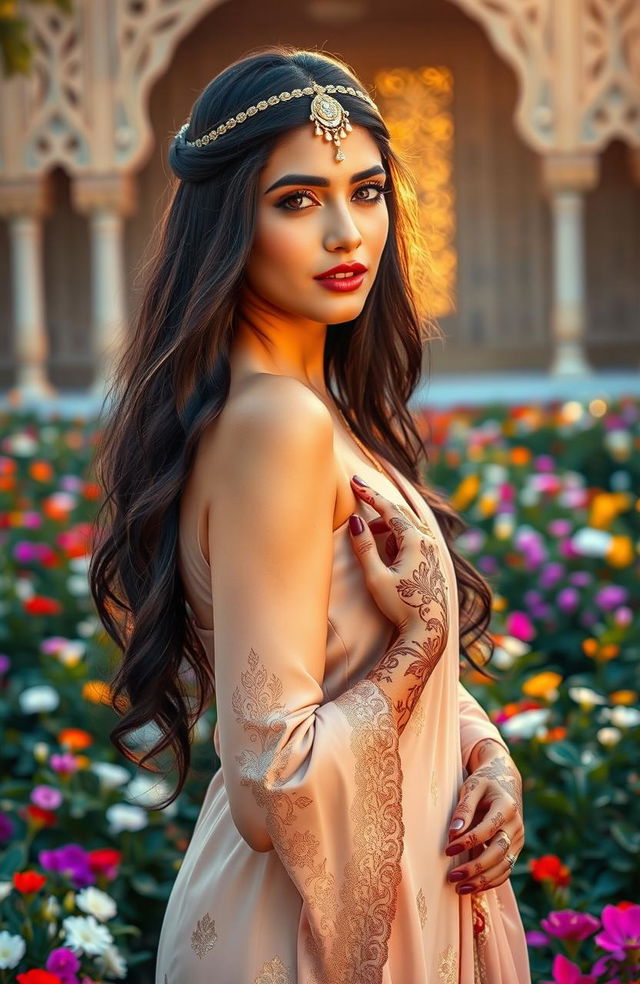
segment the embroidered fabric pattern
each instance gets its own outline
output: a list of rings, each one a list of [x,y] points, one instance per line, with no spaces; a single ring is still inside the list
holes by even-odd
[[[453,946],[449,945],[446,949],[441,952],[439,956],[438,971],[438,984],[457,984],[458,980],[458,961],[457,952]]]
[[[304,880],[307,902],[313,913],[316,930],[308,942],[318,984],[330,979],[341,984],[380,984],[388,953],[388,937],[395,912],[404,834],[401,799],[402,775],[397,732],[392,718],[390,702],[375,684],[363,679],[334,701],[351,724],[351,744],[356,762],[356,792],[350,813],[356,832],[352,858],[346,863],[339,895],[334,874],[327,870],[328,856],[319,861],[320,841],[311,830],[290,830],[292,824],[300,822],[299,814],[313,802],[309,796],[289,793],[281,788],[292,746],[278,747],[286,728],[282,682],[264,666],[253,649],[249,653],[249,671],[241,673],[242,688],[236,687],[231,701],[237,719],[259,744],[259,751],[246,750],[236,757],[241,769],[241,782],[250,785],[257,804],[265,809],[266,825],[282,859],[290,869],[309,870]]]
[[[490,928],[490,915],[486,899],[483,894],[472,896],[474,960],[474,984],[490,984],[485,957],[485,951]]]
[[[191,935],[191,947],[200,960],[214,947],[218,937],[215,929],[215,922],[207,912],[202,918],[197,921],[196,926]]]
[[[254,980],[254,984],[293,984],[293,980],[288,969],[279,956],[275,955],[272,960],[265,962],[258,975]]]

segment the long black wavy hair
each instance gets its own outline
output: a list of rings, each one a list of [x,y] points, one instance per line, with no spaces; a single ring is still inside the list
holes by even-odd
[[[229,350],[234,334],[236,307],[253,239],[259,175],[279,137],[309,120],[308,99],[293,99],[270,107],[206,146],[194,147],[172,139],[167,157],[176,179],[143,273],[143,296],[133,329],[117,360],[106,398],[108,403],[94,464],[104,497],[94,524],[89,583],[99,618],[123,655],[111,684],[111,701],[119,717],[108,737],[124,756],[153,772],[160,771],[154,760],[169,749],[179,777],[173,794],[158,806],[169,805],[181,792],[189,771],[193,725],[214,696],[212,673],[201,642],[192,625],[177,562],[180,499],[203,431],[224,407],[230,384]],[[389,175],[389,230],[377,274],[360,314],[351,322],[328,326],[324,354],[326,387],[362,441],[397,467],[419,490],[435,513],[451,553],[459,588],[461,653],[482,673],[471,652],[487,663],[494,649],[489,626],[492,598],[490,584],[455,550],[453,541],[468,525],[442,496],[422,483],[419,470],[428,453],[407,404],[421,376],[423,349],[438,329],[418,306],[427,267],[413,180],[405,162],[391,149],[389,131],[377,111],[358,96],[340,94],[352,123],[367,128],[376,143]],[[345,63],[323,53],[284,46],[264,47],[231,64],[208,84],[194,103],[185,139],[193,140],[270,94],[318,83],[365,88]],[[123,740],[146,725],[155,726],[161,737],[140,757]]]

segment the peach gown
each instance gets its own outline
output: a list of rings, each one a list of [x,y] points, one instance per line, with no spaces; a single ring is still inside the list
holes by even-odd
[[[167,904],[157,954],[155,984],[531,984],[525,933],[510,880],[484,892],[458,895],[446,874],[472,857],[469,851],[449,859],[444,853],[449,825],[473,745],[488,736],[508,746],[481,706],[460,682],[457,585],[450,553],[432,510],[402,473],[384,461],[396,478],[397,502],[419,516],[435,534],[448,582],[449,634],[446,648],[400,736],[394,727],[388,701],[374,682],[362,679],[388,647],[395,630],[368,593],[345,521],[334,532],[334,557],[327,624],[326,667],[322,686],[304,670],[303,654],[295,667],[278,661],[278,652],[272,646],[267,666],[254,650],[227,654],[235,664],[233,693],[218,702],[214,744],[223,766],[213,775]],[[178,557],[191,613],[212,611],[211,572],[198,541],[199,516],[182,502]],[[213,664],[213,628],[196,628]],[[379,515],[371,505],[359,500],[358,511],[366,521]],[[252,781],[252,774],[264,776],[267,765],[272,778],[268,784]],[[251,619],[251,610],[238,611],[238,625]]]

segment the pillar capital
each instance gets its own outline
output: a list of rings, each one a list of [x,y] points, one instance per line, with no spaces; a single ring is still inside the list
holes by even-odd
[[[51,182],[44,177],[30,178],[7,179],[0,182],[0,216],[7,219],[17,217],[44,218],[52,212],[54,204]]]
[[[111,174],[93,174],[74,177],[71,187],[71,194],[74,207],[83,214],[89,214],[96,211],[107,210],[111,211],[122,217],[128,217],[136,213],[138,201],[135,176],[130,173],[113,173]]]
[[[551,192],[574,191],[585,192],[593,189],[598,183],[600,166],[598,157],[594,154],[582,153],[552,153],[543,155],[541,162],[543,185],[546,191]]]

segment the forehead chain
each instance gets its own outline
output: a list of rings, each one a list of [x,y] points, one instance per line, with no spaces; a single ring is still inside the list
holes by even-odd
[[[184,135],[191,122],[190,118],[185,122],[175,136],[176,143],[182,141],[188,146],[201,148],[218,139],[229,130],[243,123],[248,119],[276,104],[305,96],[312,96],[309,119],[314,123],[316,135],[322,136],[329,142],[333,141],[336,148],[335,160],[339,161],[344,160],[344,154],[341,148],[341,142],[352,129],[349,119],[349,113],[331,93],[349,94],[364,100],[377,111],[378,108],[368,94],[351,86],[335,85],[329,84],[324,86],[314,82],[304,87],[282,92],[260,101],[194,140],[187,140]]]

